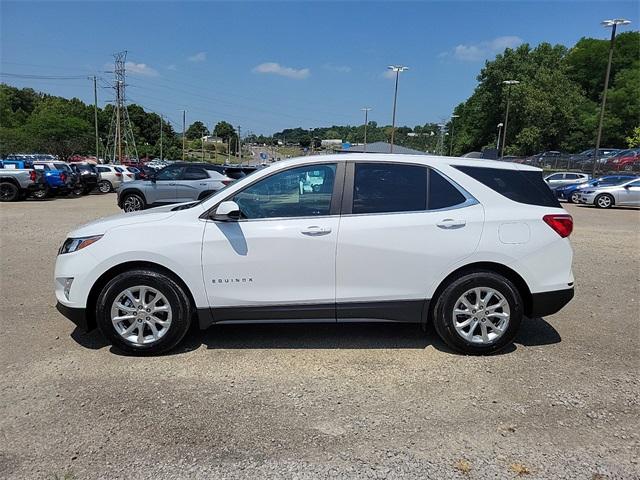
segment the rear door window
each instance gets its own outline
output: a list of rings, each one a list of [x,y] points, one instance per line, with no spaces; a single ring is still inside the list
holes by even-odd
[[[183,177],[183,180],[201,180],[209,178],[209,176],[206,171],[202,168],[198,167],[186,167]]]
[[[429,171],[429,185],[428,208],[430,210],[449,208],[462,204],[466,201],[466,197],[451,182],[438,172],[432,169]]]
[[[455,168],[468,175],[498,193],[516,202],[525,204],[559,208],[560,204],[555,196],[544,180],[540,171],[526,171],[469,166],[455,166]]]
[[[372,163],[356,163],[355,169],[352,214],[361,214],[425,211],[427,207],[427,181],[428,169],[422,166],[402,164]]]

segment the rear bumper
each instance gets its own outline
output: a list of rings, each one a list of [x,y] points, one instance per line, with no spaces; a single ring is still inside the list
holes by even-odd
[[[85,331],[90,331],[89,323],[87,317],[85,308],[77,308],[69,307],[59,302],[58,302],[56,306],[57,310],[63,315],[70,320],[77,326],[81,329]]]
[[[533,293],[532,296],[531,308],[527,315],[531,318],[538,318],[554,314],[561,310],[566,305],[570,302],[574,295],[574,289],[572,286],[571,288],[546,292],[537,293]]]

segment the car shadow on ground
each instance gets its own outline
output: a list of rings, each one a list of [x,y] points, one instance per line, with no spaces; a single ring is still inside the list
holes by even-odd
[[[454,353],[437,335],[432,327],[428,327],[426,332],[417,324],[373,323],[315,324],[232,324],[215,325],[204,331],[192,328],[178,347],[164,355],[169,356],[183,354],[197,349],[204,345],[208,349],[396,349],[425,349],[431,347],[446,353]],[[519,332],[512,344],[496,355],[502,355],[514,352],[519,346],[528,347],[549,345],[561,342],[561,337],[554,327],[542,318],[524,319]],[[109,345],[97,329],[87,334],[76,328],[71,335],[73,340],[88,349],[100,349]],[[125,355],[115,347],[110,347],[111,352],[118,355]]]

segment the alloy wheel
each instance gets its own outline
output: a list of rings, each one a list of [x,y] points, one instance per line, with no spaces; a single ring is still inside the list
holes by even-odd
[[[127,342],[134,345],[148,345],[157,342],[168,332],[172,321],[172,308],[165,296],[158,290],[149,286],[140,285],[125,289],[116,296],[111,307],[111,321],[116,332]]]
[[[603,208],[607,208],[611,206],[611,198],[607,195],[603,195],[598,198],[597,202],[599,207]]]
[[[104,181],[99,183],[98,187],[101,193],[109,193],[111,190],[111,185],[108,181]]]
[[[452,313],[455,330],[463,339],[470,343],[487,345],[496,342],[507,330],[510,318],[509,304],[503,295],[495,289],[486,287],[478,287],[466,291],[457,300]]]
[[[4,184],[0,184],[0,198],[4,201],[6,201],[10,199],[14,196],[14,192],[10,185]]]
[[[123,210],[126,212],[130,212],[139,211],[143,209],[142,200],[136,195],[130,195],[124,200],[123,205]]]
[[[578,192],[574,192],[571,196],[571,198],[570,198],[573,203],[578,203],[579,199],[579,194]]]

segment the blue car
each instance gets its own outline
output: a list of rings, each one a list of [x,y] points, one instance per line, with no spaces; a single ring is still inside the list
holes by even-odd
[[[630,175],[611,175],[609,176],[605,176],[579,184],[574,184],[561,187],[555,190],[557,198],[566,200],[570,203],[578,203],[579,190],[586,187],[613,185],[620,184],[637,177]]]

